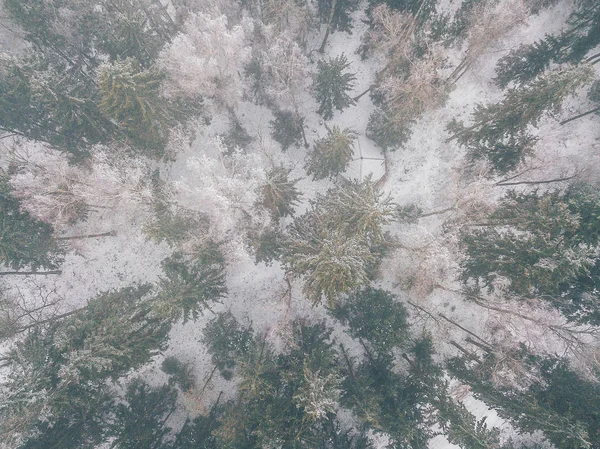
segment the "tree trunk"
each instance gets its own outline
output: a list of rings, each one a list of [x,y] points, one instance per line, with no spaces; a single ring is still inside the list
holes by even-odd
[[[353,101],[356,102],[366,94],[370,92],[375,86],[374,84],[371,84],[367,89],[358,95],[353,98]]]
[[[22,276],[29,275],[59,275],[63,272],[60,270],[52,270],[50,271],[14,271],[0,272],[0,276],[9,275],[24,275]]]
[[[572,175],[572,176],[553,179],[549,180],[535,181],[526,181],[504,182],[498,182],[493,186],[506,186],[525,185],[529,185],[548,184],[558,182],[567,181],[573,179],[578,175]]]
[[[332,0],[332,5],[329,18],[328,21],[325,35],[321,45],[318,51],[321,53],[324,53],[325,47],[329,36],[331,32],[332,25],[335,13],[335,9],[337,5],[337,0]]]
[[[583,113],[579,114],[575,116],[560,122],[560,125],[563,125],[570,122],[596,112],[600,111],[600,107],[598,107]]]
[[[108,231],[108,232],[96,234],[81,235],[77,236],[55,237],[55,240],[75,240],[93,238],[112,236],[116,236],[116,231]]]
[[[79,312],[87,308],[86,306],[71,311],[42,320],[32,323],[17,329],[14,334],[20,333],[30,329],[44,324],[53,322],[61,319],[66,318]]]

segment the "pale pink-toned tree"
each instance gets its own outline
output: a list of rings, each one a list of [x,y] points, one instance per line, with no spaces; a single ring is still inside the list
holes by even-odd
[[[16,197],[21,200],[23,208],[36,218],[52,224],[57,232],[64,231],[91,211],[108,210],[118,213],[129,208],[151,203],[152,192],[149,184],[150,168],[149,163],[140,158],[133,159],[107,152],[107,148],[99,146],[93,148],[89,160],[83,165],[70,164],[65,154],[44,145],[28,145],[16,149],[13,153],[12,163],[16,170],[10,181]]]
[[[158,65],[168,74],[164,89],[167,96],[194,97],[207,97],[215,99],[218,103],[228,108],[233,108],[243,95],[243,69],[250,59],[251,49],[249,37],[253,26],[250,19],[244,18],[237,24],[230,27],[226,15],[199,13],[189,15],[182,30],[161,53]]]

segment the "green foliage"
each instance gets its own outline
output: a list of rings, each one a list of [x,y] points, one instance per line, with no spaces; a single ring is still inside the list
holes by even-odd
[[[303,134],[304,118],[299,116],[292,111],[276,110],[274,112],[275,119],[269,122],[271,129],[271,137],[280,144],[283,152],[293,146],[298,146],[302,143]]]
[[[209,219],[197,212],[184,208],[173,203],[171,192],[168,189],[165,181],[161,179],[160,172],[157,170],[152,173],[150,182],[152,187],[153,195],[153,214],[149,220],[143,225],[142,229],[148,238],[158,245],[164,241],[172,247],[176,247],[192,239],[196,235],[204,233],[209,225]]]
[[[314,180],[329,178],[333,178],[346,170],[353,157],[354,151],[354,142],[357,136],[355,132],[348,128],[342,129],[334,125],[328,132],[327,136],[320,139],[316,142],[313,150],[309,153],[306,168],[308,174],[312,175]]]
[[[409,140],[412,133],[410,126],[413,124],[412,120],[404,120],[399,122],[390,112],[387,106],[383,105],[380,107],[376,107],[374,111],[370,114],[366,132],[366,136],[375,142],[377,146],[386,151],[390,150],[392,151],[404,145]]]
[[[6,0],[3,5],[10,19],[25,31],[25,39],[40,51],[54,53],[60,57],[91,67],[99,65],[103,55],[107,55],[112,59],[135,57],[148,67],[156,58],[161,48],[176,33],[173,21],[165,20],[162,9],[151,1],[143,0],[128,1],[124,0],[52,0],[41,2],[34,0]]]
[[[575,186],[565,192],[527,193],[509,192],[489,218],[489,226],[464,232],[461,239],[466,258],[460,263],[463,270],[461,277],[465,284],[472,282],[491,291],[496,288],[496,282],[505,279],[509,281],[505,287],[512,294],[524,297],[540,297],[564,313],[569,320],[594,323],[600,322],[600,312],[596,300],[599,285],[596,281],[599,268],[599,258],[598,237],[600,229],[600,202],[594,189],[586,186]]]
[[[16,270],[27,267],[36,270],[41,267],[52,269],[58,268],[62,260],[63,251],[59,246],[53,236],[53,228],[48,224],[31,217],[28,212],[21,211],[20,202],[12,194],[8,180],[4,175],[0,175],[0,217],[1,221],[0,228],[0,263],[10,267]]]
[[[317,112],[322,115],[325,120],[330,120],[333,116],[334,108],[341,111],[355,103],[348,93],[353,87],[353,83],[356,79],[355,73],[343,72],[350,67],[350,63],[344,54],[337,57],[329,59],[329,61],[318,61],[317,66],[318,67],[313,86],[316,98],[319,103],[319,108]]]
[[[367,244],[360,238],[346,236],[340,232],[326,229],[316,229],[310,224],[296,222],[291,231],[291,237],[284,260],[294,274],[303,276],[304,282],[303,293],[315,303],[322,301],[323,296],[331,307],[340,294],[349,292],[360,286],[368,283],[367,266],[374,259]]]
[[[369,176],[362,181],[353,180],[341,183],[331,189],[324,195],[319,194],[313,203],[313,208],[319,212],[320,219],[325,226],[331,229],[339,230],[348,236],[359,236],[371,245],[380,244],[385,241],[383,226],[389,224],[395,213],[395,205],[389,196],[377,190],[375,183]]]
[[[177,391],[166,385],[161,387],[153,388],[140,379],[134,379],[128,384],[125,399],[126,403],[121,403],[116,406],[114,422],[111,423],[111,433],[114,438],[112,446],[117,449],[166,448],[166,438],[171,429],[164,424],[176,408]]]
[[[330,17],[332,18],[331,26],[332,32],[337,30],[340,31],[344,31],[350,33],[352,29],[352,19],[349,14],[357,10],[359,3],[357,0],[336,0],[335,5],[335,9],[333,13],[333,17],[331,17],[331,11],[333,0],[318,0],[318,14],[322,23],[329,23]]]
[[[42,141],[67,151],[78,157],[85,155],[90,145],[109,141],[111,136],[117,133],[116,127],[101,113],[97,105],[98,91],[95,81],[92,77],[70,69],[69,65],[58,59],[42,54],[27,54],[21,59],[0,59],[0,107],[7,113],[0,115],[0,126],[5,130],[17,133],[31,139]]]
[[[169,375],[169,385],[171,386],[175,384],[179,386],[183,392],[187,392],[193,388],[195,384],[195,377],[192,372],[192,368],[189,363],[183,363],[173,356],[169,356],[161,363],[161,369],[165,374]]]
[[[408,223],[416,223],[423,213],[423,210],[415,204],[411,203],[404,206],[397,206],[395,213],[395,217],[398,221]]]
[[[355,448],[368,446],[356,446],[360,441],[339,435],[332,440],[332,436],[339,427],[333,411],[336,407],[338,377],[336,365],[336,352],[329,341],[331,331],[322,323],[312,326],[297,321],[292,323],[290,339],[282,353],[275,356],[263,339],[253,339],[250,348],[242,354],[242,359],[237,361],[241,378],[238,398],[224,406],[223,425],[216,433],[223,448],[240,448],[282,447],[294,449],[324,448]],[[340,446],[343,440],[350,441],[350,446]]]
[[[509,89],[502,100],[498,103],[487,106],[478,105],[473,114],[473,125],[466,127],[461,122],[453,121],[448,127],[459,145],[466,147],[472,160],[483,158],[489,159],[495,171],[504,173],[514,169],[518,163],[522,161],[529,151],[534,139],[528,132],[528,127],[536,125],[545,113],[556,112],[560,107],[564,98],[574,93],[576,89],[591,81],[593,75],[589,66],[584,65],[577,67],[553,71],[523,87]]]
[[[336,318],[349,325],[349,334],[355,338],[368,342],[376,354],[390,354],[394,348],[399,347],[407,341],[407,313],[403,305],[399,303],[393,294],[383,290],[367,287],[350,294],[344,301],[338,302],[332,312]]]
[[[545,71],[549,66],[551,62],[557,58],[558,54],[557,41],[548,36],[545,40],[538,41],[527,45],[524,44],[516,49],[510,51],[510,53],[499,60],[496,69],[496,75],[495,82],[499,87],[504,88],[511,82],[517,85],[522,85],[529,82]]]
[[[172,116],[164,99],[159,96],[160,85],[164,76],[156,70],[143,70],[137,61],[132,59],[102,65],[99,69],[98,86],[101,99],[99,105],[101,111],[107,116],[114,120],[118,125],[138,146],[155,150],[159,155],[165,144],[168,128],[173,122]]]
[[[219,314],[209,322],[204,330],[203,342],[207,345],[208,351],[212,356],[211,360],[225,379],[231,379],[233,375],[233,371],[236,365],[236,360],[241,359],[248,350],[252,342],[252,329],[242,327],[230,312],[224,312]]]
[[[308,298],[317,303],[324,297],[332,306],[339,294],[352,292],[355,288],[368,284],[370,271],[381,256],[381,247],[385,245],[382,228],[393,215],[393,206],[389,198],[376,190],[373,182],[369,178],[362,182],[358,181],[347,182],[328,191],[326,195],[319,195],[311,204],[311,210],[303,216],[296,219],[290,228],[290,237],[285,246],[283,261],[294,274],[304,277],[304,291]]]
[[[275,227],[270,227],[258,232],[251,232],[249,235],[249,243],[255,255],[255,263],[257,264],[262,262],[268,265],[272,264],[273,260],[279,260],[283,252],[283,247],[285,243],[285,237],[282,231]]]
[[[200,251],[196,258],[191,260],[187,259],[179,251],[163,261],[162,266],[166,276],[160,280],[159,285],[160,291],[158,297],[154,302],[153,306],[156,313],[172,321],[176,321],[182,318],[184,323],[191,318],[195,321],[202,312],[204,308],[209,307],[210,302],[217,301],[226,295],[227,291],[225,283],[225,267],[220,253],[214,254],[209,247],[209,251]]]
[[[298,200],[301,194],[295,186],[299,179],[290,180],[289,175],[292,169],[287,169],[281,166],[272,169],[267,173],[265,185],[260,190],[260,197],[259,204],[267,209],[271,214],[273,220],[277,220],[281,217],[290,216],[294,214],[294,206],[298,204]]]
[[[507,419],[523,432],[533,432],[540,429],[558,449],[575,449],[596,447],[600,443],[599,422],[600,411],[598,399],[600,392],[597,382],[584,380],[570,368],[567,361],[556,358],[544,358],[530,356],[524,349],[511,355],[524,364],[527,369],[536,371],[539,377],[531,382],[526,388],[520,388],[496,385],[493,381],[495,368],[498,361],[494,355],[490,355],[481,363],[471,366],[464,359],[456,358],[449,362],[448,367],[453,376],[469,384],[476,397],[495,409],[501,417]]]
[[[176,439],[171,449],[219,449],[222,447],[218,443],[214,435],[219,427],[220,423],[218,414],[213,407],[210,414],[207,416],[200,415],[192,420],[186,420],[185,424],[178,434]]]
[[[397,11],[415,16],[418,24],[422,25],[428,21],[432,14],[435,14],[437,0],[369,0],[369,7],[370,11],[372,8],[381,4],[385,4],[392,9]]]
[[[95,447],[103,437],[105,430],[104,424],[110,405],[107,380],[114,380],[143,365],[164,348],[171,323],[153,315],[150,308],[149,286],[127,288],[101,295],[89,301],[87,306],[70,316],[36,328],[9,353],[11,370],[7,381],[1,386],[3,394],[0,402],[1,430],[7,440],[16,431],[22,435],[30,448],[50,448],[54,449]]]

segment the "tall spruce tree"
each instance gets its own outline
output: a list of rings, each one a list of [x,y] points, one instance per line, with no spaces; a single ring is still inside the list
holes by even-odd
[[[110,435],[114,438],[111,444],[114,449],[137,449],[142,448],[167,449],[170,445],[166,443],[171,429],[165,424],[176,408],[177,391],[166,384],[155,389],[140,379],[134,379],[128,383],[123,403],[116,404],[113,420],[110,425]]]
[[[553,71],[523,87],[509,89],[502,100],[498,103],[487,106],[477,105],[473,117],[473,125],[465,126],[462,122],[452,121],[448,127],[452,135],[451,139],[456,139],[459,145],[466,147],[470,160],[485,159],[490,161],[494,170],[503,173],[514,169],[530,151],[535,138],[528,133],[528,127],[536,126],[545,113],[556,112],[566,97],[572,94],[580,87],[593,79],[591,68],[587,64],[581,66]]]
[[[10,372],[7,381],[0,386],[2,390],[0,405],[0,430],[6,442],[19,438],[23,440],[24,447],[41,449],[92,448],[102,441],[106,433],[105,420],[110,408],[109,380],[114,380],[146,363],[165,346],[170,326],[169,322],[153,314],[150,306],[149,285],[135,288],[126,288],[110,293],[103,294],[89,301],[87,307],[33,328],[32,332],[9,353]]]
[[[348,93],[353,88],[353,83],[356,79],[355,74],[345,71],[350,67],[350,63],[345,55],[343,54],[334,58],[330,58],[329,61],[318,61],[317,66],[317,73],[314,80],[313,87],[316,99],[319,103],[319,108],[317,112],[322,115],[325,120],[329,120],[333,117],[334,109],[341,111],[355,103]]]
[[[129,59],[122,61],[117,61],[111,64],[102,65],[99,69],[99,75],[98,86],[101,99],[99,105],[102,112],[115,121],[124,132],[140,147],[153,149],[160,153],[165,144],[168,126],[174,122],[166,102],[159,94],[160,84],[164,76],[156,70],[143,70],[137,60]]]
[[[599,423],[600,411],[598,399],[600,391],[596,382],[582,379],[565,361],[557,358],[534,357],[522,350],[512,355],[524,363],[529,369],[537,372],[539,377],[524,388],[495,385],[493,381],[494,369],[497,362],[495,354],[488,355],[483,362],[474,364],[458,357],[449,361],[448,367],[451,374],[469,385],[475,396],[497,411],[500,416],[508,420],[523,432],[541,431],[559,449],[576,449],[597,447],[600,441]]]
[[[466,230],[461,237],[465,258],[461,263],[463,282],[468,285],[474,282],[475,286],[493,290],[502,279],[508,280],[507,290],[518,297],[540,297],[561,311],[570,320],[600,324],[600,311],[597,300],[598,292],[597,274],[600,266],[599,259],[598,235],[600,228],[600,202],[594,188],[587,186],[574,186],[565,192],[527,193],[509,192],[501,202],[497,210],[490,215],[484,227]]]
[[[5,175],[0,175],[0,216],[1,220],[0,255],[0,263],[17,270],[27,267],[33,270],[41,268],[55,269],[61,264],[63,252],[53,235],[53,230],[51,226],[32,217],[26,211],[22,211],[20,203],[12,194],[9,182]]]
[[[225,283],[225,266],[220,252],[216,249],[209,248],[200,251],[194,259],[186,259],[182,253],[178,252],[163,261],[162,265],[165,275],[159,282],[159,293],[153,304],[154,311],[158,314],[173,321],[183,319],[184,324],[191,318],[195,321],[205,308],[209,307],[210,302],[217,301],[226,295],[227,289]]]
[[[329,178],[333,178],[346,170],[354,155],[354,142],[358,135],[352,130],[348,128],[342,129],[335,125],[328,131],[328,135],[316,141],[313,150],[309,153],[306,168],[308,174],[312,175],[314,180]]]

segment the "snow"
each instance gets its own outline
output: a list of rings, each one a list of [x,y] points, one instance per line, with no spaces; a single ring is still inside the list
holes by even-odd
[[[253,139],[245,153],[239,152],[237,169],[222,165],[222,146],[216,136],[225,133],[231,117],[215,107],[210,126],[200,126],[195,140],[189,147],[180,142],[174,163],[161,165],[166,180],[175,190],[179,204],[209,215],[213,224],[209,236],[226,242],[228,296],[195,322],[175,325],[171,331],[169,349],[165,352],[193,365],[198,385],[202,386],[212,371],[210,357],[200,341],[204,325],[217,311],[230,310],[239,321],[252,324],[257,334],[265,334],[276,346],[281,343],[292,318],[329,319],[323,306],[314,306],[302,296],[301,281],[292,281],[292,289],[289,293],[284,270],[277,261],[273,265],[255,264],[240,236],[245,226],[240,210],[251,211],[265,170],[280,163],[292,169],[291,178],[301,177],[298,186],[303,195],[297,214],[305,212],[309,200],[332,185],[332,181],[311,181],[304,170],[305,148],[291,148],[284,154],[270,137],[269,121],[274,117],[268,108],[242,100],[235,108],[237,118]],[[426,328],[433,334],[440,361],[457,353],[450,340],[463,341],[466,335],[460,328],[439,317],[440,313],[495,345],[513,347],[520,341],[537,353],[564,353],[566,344],[548,329],[547,323],[565,324],[561,317],[536,303],[513,304],[496,298],[494,305],[510,314],[486,309],[458,294],[458,251],[454,235],[445,232],[444,223],[461,212],[451,211],[421,219],[417,224],[392,223],[387,230],[401,244],[383,263],[378,284],[394,292],[403,301],[410,301],[424,310],[407,305],[415,331]],[[388,173],[382,189],[401,205],[418,204],[426,213],[456,206],[493,204],[504,192],[484,177],[465,182],[463,152],[454,142],[447,142],[445,127],[451,118],[468,120],[475,104],[497,101],[503,93],[491,82],[497,60],[522,43],[529,43],[561,29],[569,12],[569,1],[563,1],[520,24],[485,51],[454,87],[444,107],[426,113],[412,128],[412,136],[404,148],[388,154]],[[41,291],[61,299],[58,313],[78,308],[98,293],[130,285],[156,281],[161,275],[160,262],[174,250],[165,244],[155,245],[142,233],[143,215],[93,213],[87,221],[70,229],[71,235],[117,227],[117,236],[72,241],[60,276],[4,277],[5,289],[21,291],[27,304],[34,307]],[[545,118],[539,126],[541,136],[526,179],[539,179],[575,172],[597,179],[599,129],[595,115],[559,127],[557,121],[587,108],[584,95],[569,101],[561,116]],[[367,94],[352,107],[336,113],[330,124],[354,129],[359,135],[355,148],[355,158],[343,177],[381,179],[385,172],[382,152],[364,135],[373,104]],[[381,66],[370,60],[362,61],[357,53],[366,26],[363,10],[355,12],[353,33],[332,33],[323,58],[346,54],[356,75],[355,95],[368,88]],[[180,416],[200,414],[224,390],[226,399],[235,395],[235,382],[228,382],[215,375],[202,396],[185,395]],[[299,99],[300,110],[306,117],[306,133],[310,144],[326,133],[315,102],[307,90]],[[488,416],[487,425],[502,427],[505,437],[515,432],[492,411],[465,390],[462,401],[477,417]],[[361,356],[361,349],[337,326],[333,335],[344,340],[352,355]],[[140,372],[148,379],[161,380],[160,359]],[[430,441],[430,449],[456,448],[440,435]],[[382,449],[386,444],[386,436],[378,434],[372,437]],[[310,69],[314,71],[320,55],[313,51]],[[223,102],[230,102],[238,93],[225,92]],[[322,36],[315,34],[310,45],[316,49]],[[177,70],[186,70],[185,61],[178,60]],[[512,4],[514,0],[501,0],[500,7]],[[5,31],[0,37],[0,50],[6,38]],[[257,223],[264,226],[265,217],[257,217]],[[462,56],[449,50],[454,61]]]

